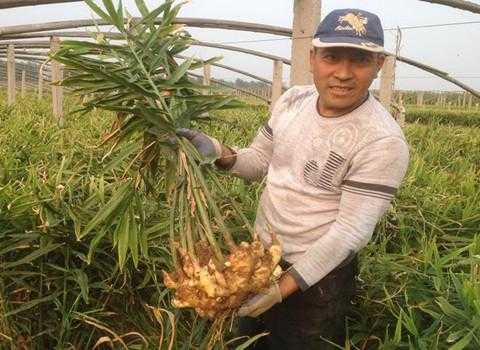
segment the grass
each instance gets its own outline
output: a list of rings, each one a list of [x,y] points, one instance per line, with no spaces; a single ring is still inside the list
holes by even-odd
[[[472,127],[480,127],[480,109],[449,109],[429,106],[427,107],[407,106],[406,121],[413,123],[415,122],[427,125],[431,124],[454,125]]]
[[[105,158],[106,146],[95,147],[110,127],[112,115],[95,110],[83,117],[68,117],[66,129],[58,129],[50,111],[50,104],[28,96],[11,109],[5,106],[5,95],[0,100],[0,272],[0,348],[13,349],[20,343],[35,349],[82,349],[113,344],[117,348],[144,349],[157,348],[172,349],[205,349],[211,324],[200,320],[189,312],[172,310],[169,305],[169,296],[161,284],[160,269],[169,267],[171,259],[167,249],[167,207],[164,194],[159,193],[155,200],[139,192],[136,197],[145,200],[144,211],[136,220],[141,228],[137,266],[129,252],[124,269],[120,270],[114,224],[100,236],[90,234],[78,240],[78,234],[114,195],[122,174],[106,165],[122,151],[118,150]],[[480,151],[480,135],[476,126],[451,125],[431,120],[426,123],[408,123],[405,131],[411,147],[411,163],[402,188],[387,215],[379,224],[371,243],[361,253],[360,290],[349,325],[349,348],[418,349],[476,349],[480,347],[480,257]],[[207,126],[207,131],[226,143],[246,146],[269,115],[265,105],[234,111],[223,111],[214,115],[220,119]],[[251,184],[221,173],[220,180],[228,189],[228,194],[239,202],[244,213],[253,222],[262,184]],[[66,103],[67,109],[77,105],[78,101],[70,97]],[[221,348],[220,340],[214,347]]]

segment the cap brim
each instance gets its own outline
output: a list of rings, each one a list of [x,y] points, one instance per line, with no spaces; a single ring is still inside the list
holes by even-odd
[[[348,47],[355,48],[367,51],[379,53],[384,53],[384,47],[370,42],[358,40],[353,41],[352,38],[342,37],[334,37],[335,42],[322,41],[318,38],[314,38],[312,41],[312,46],[321,48],[336,47]]]

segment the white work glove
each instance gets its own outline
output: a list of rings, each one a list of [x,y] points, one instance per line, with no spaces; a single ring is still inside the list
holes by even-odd
[[[242,317],[248,316],[251,317],[257,317],[268,310],[276,304],[282,302],[282,298],[280,290],[278,285],[275,281],[269,288],[269,289],[263,293],[259,293],[255,295],[249,299],[242,305],[238,311],[238,315]]]
[[[209,136],[204,133],[194,129],[181,128],[181,129],[176,130],[176,134],[189,140],[206,162],[211,163],[221,157],[222,153],[222,147],[218,140],[214,138]]]

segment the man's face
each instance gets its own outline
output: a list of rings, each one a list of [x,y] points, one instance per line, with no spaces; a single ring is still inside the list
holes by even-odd
[[[318,107],[320,114],[329,117],[338,116],[349,112],[357,107],[364,99],[372,82],[376,77],[383,64],[385,58],[383,55],[359,49],[343,47],[335,47],[333,48],[312,48],[310,52],[310,62],[314,83],[319,94],[319,100]]]

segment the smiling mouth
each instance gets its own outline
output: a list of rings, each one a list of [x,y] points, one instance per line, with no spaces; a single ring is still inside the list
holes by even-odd
[[[329,88],[331,92],[335,95],[343,96],[349,94],[354,90],[353,87],[339,86],[330,86]]]

